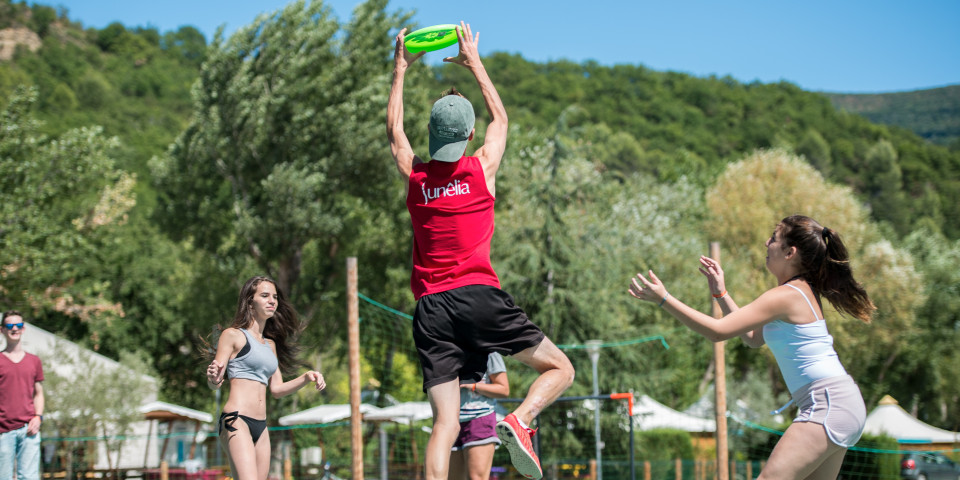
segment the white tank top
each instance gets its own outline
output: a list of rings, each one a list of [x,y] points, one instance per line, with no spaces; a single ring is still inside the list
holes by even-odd
[[[812,381],[847,374],[833,347],[833,338],[828,332],[825,320],[818,318],[815,322],[804,324],[793,324],[779,319],[767,324],[763,327],[764,340],[774,355],[789,390],[793,393]],[[786,284],[799,292],[810,307],[816,319],[816,311],[804,293],[797,287]]]

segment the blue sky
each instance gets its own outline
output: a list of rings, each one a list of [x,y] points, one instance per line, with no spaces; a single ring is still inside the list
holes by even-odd
[[[468,1],[390,0],[388,10],[417,11],[413,19],[419,27],[466,20],[480,36],[479,48],[482,55],[497,51],[518,53],[526,59],[539,62],[564,59],[579,62],[592,59],[604,65],[627,64],[642,65],[658,71],[678,71],[700,76],[730,76],[742,82],[774,82],[785,80],[812,91],[867,93],[916,90],[960,83],[960,0],[817,0],[795,1],[763,0],[590,1],[472,0]],[[67,7],[71,19],[99,29],[117,20],[128,27],[151,26],[163,32],[193,24],[210,39],[218,26],[225,25],[227,35],[252,22],[261,12],[274,12],[290,2],[283,0],[47,0],[34,3]],[[326,0],[341,22],[349,19],[358,0]],[[455,54],[455,47],[427,54],[427,61],[439,62],[442,57]]]

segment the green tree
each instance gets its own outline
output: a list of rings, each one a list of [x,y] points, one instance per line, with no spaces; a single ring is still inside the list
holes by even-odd
[[[54,311],[86,321],[95,316],[123,316],[122,307],[107,296],[105,285],[89,272],[97,270],[92,258],[97,250],[125,220],[135,201],[132,193],[135,177],[116,168],[108,152],[117,145],[117,139],[104,137],[99,128],[82,128],[69,131],[57,138],[44,138],[37,133],[39,124],[30,112],[36,100],[36,90],[21,89],[0,113],[0,122],[5,126],[0,133],[0,274],[4,280],[0,292],[0,302],[9,305],[18,305],[29,311]]]
[[[960,354],[956,347],[960,341],[960,271],[957,267],[960,263],[960,242],[948,240],[933,226],[918,229],[905,238],[905,247],[911,252],[924,276],[922,285],[927,300],[918,311],[918,329],[906,333],[909,337],[908,348],[891,367],[891,379],[898,379],[889,383],[889,393],[901,401],[905,408],[916,412],[917,417],[928,423],[953,431],[958,430],[960,423],[960,375],[956,366],[960,360]]]
[[[193,90],[193,119],[165,155],[155,157],[150,163],[160,197],[155,217],[168,235],[211,256],[222,275],[235,278],[228,285],[213,287],[234,296],[245,276],[260,272],[275,278],[310,326],[303,341],[312,348],[336,347],[346,324],[342,321],[345,257],[354,255],[361,258],[364,285],[377,290],[370,296],[401,307],[407,283],[398,274],[409,255],[409,234],[393,234],[408,231],[408,220],[402,217],[403,202],[383,133],[392,51],[391,34],[409,15],[385,13],[386,0],[359,4],[349,23],[340,26],[322,2],[293,2],[281,10],[263,16],[225,40],[219,34],[209,47],[201,74]],[[428,107],[424,94],[417,92],[416,79],[427,79],[430,71],[422,64],[411,74],[411,113],[420,114]],[[396,286],[383,289],[379,280],[392,275]],[[423,143],[423,133],[411,137]]]
[[[697,226],[702,212],[702,191],[684,178],[672,184],[659,183],[649,174],[605,173],[605,163],[620,158],[620,149],[607,149],[610,130],[593,126],[571,127],[568,121],[574,110],[563,113],[555,130],[544,132],[513,125],[508,150],[498,176],[497,230],[492,248],[492,257],[503,287],[555,343],[569,345],[568,354],[578,371],[590,371],[590,363],[582,344],[594,338],[608,344],[600,358],[600,386],[603,391],[657,391],[657,398],[674,405],[693,401],[710,356],[702,354],[706,341],[655,310],[630,298],[625,292],[632,276],[651,267],[671,283],[671,291],[685,298],[704,298],[698,305],[708,307],[701,280],[688,274],[707,245]],[[520,367],[510,376],[516,390],[522,392],[533,378],[530,369]],[[588,394],[591,390],[591,376],[579,375],[569,394]],[[666,334],[671,347],[668,353],[658,341],[632,343],[630,341]]]
[[[897,160],[897,151],[891,142],[884,140],[880,140],[867,151],[865,160],[863,177],[866,181],[866,188],[871,208],[875,213],[876,217],[890,222],[900,233],[904,233],[908,227],[905,197],[903,191],[903,175]]]
[[[796,148],[797,153],[805,157],[810,164],[820,171],[824,177],[829,177],[832,163],[831,153],[829,144],[817,130],[811,128],[807,130],[803,137],[798,144]]]

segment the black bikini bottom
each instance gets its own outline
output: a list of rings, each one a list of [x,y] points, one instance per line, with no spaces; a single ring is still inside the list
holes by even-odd
[[[225,427],[229,433],[237,430],[233,423],[239,418],[244,421],[247,425],[251,435],[253,443],[256,444],[264,431],[266,430],[267,424],[266,419],[260,420],[242,415],[237,411],[231,412],[222,412],[219,421],[220,428],[218,430],[218,435]]]

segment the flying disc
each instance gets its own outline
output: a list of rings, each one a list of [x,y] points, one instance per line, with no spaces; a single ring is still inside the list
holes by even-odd
[[[459,26],[452,24],[443,24],[424,28],[412,32],[404,37],[404,43],[407,50],[411,53],[433,51],[441,49],[457,43],[458,41],[456,30]]]

